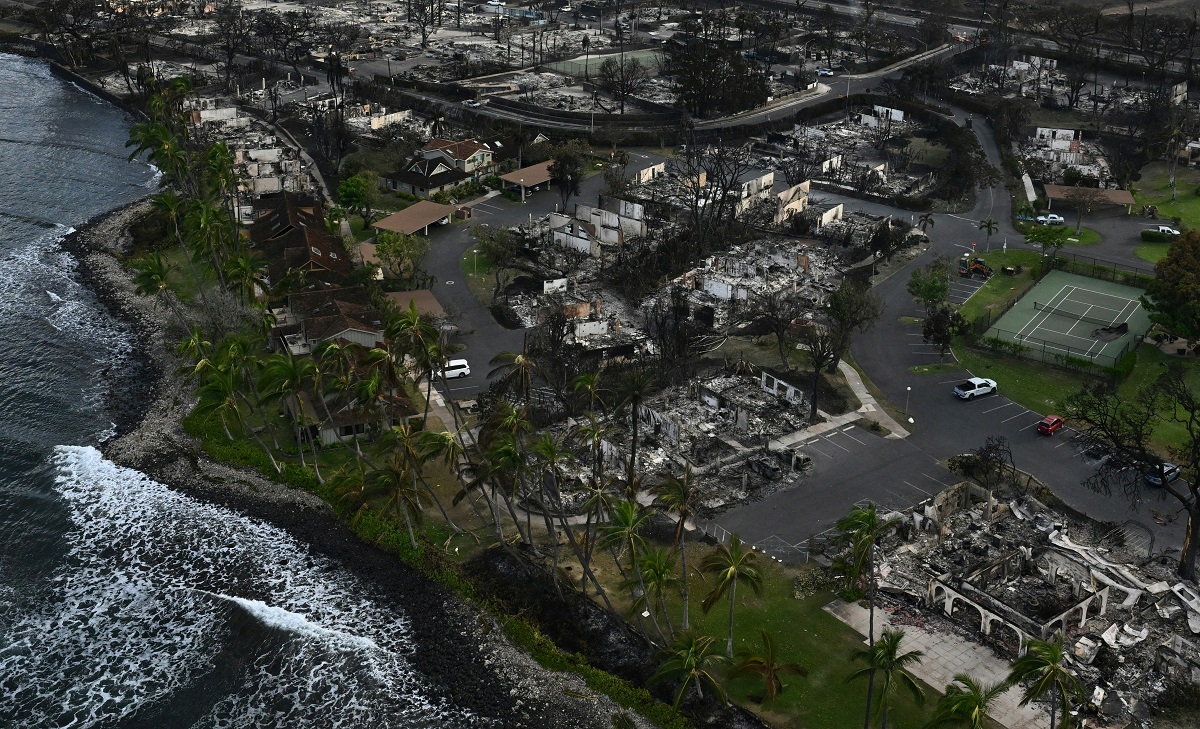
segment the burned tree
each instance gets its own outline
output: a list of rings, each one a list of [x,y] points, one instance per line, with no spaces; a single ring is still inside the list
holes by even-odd
[[[775,336],[783,368],[791,369],[788,353],[794,346],[796,339],[793,331],[795,322],[809,311],[809,303],[797,293],[783,289],[780,289],[757,295],[751,300],[748,312],[749,317],[771,332]]]
[[[628,58],[623,54],[617,59],[609,58],[602,63],[598,70],[596,85],[617,99],[619,112],[624,115],[627,99],[645,90],[650,82],[650,73],[648,68],[635,58]]]
[[[1142,388],[1131,397],[1104,383],[1089,385],[1068,400],[1065,410],[1081,430],[1080,443],[1101,461],[1096,473],[1083,483],[1095,492],[1124,496],[1134,508],[1145,497],[1148,489],[1160,489],[1161,498],[1169,497],[1178,501],[1188,516],[1187,529],[1178,567],[1179,573],[1185,579],[1195,579],[1200,537],[1200,395],[1183,367],[1172,366],[1150,385]],[[1184,437],[1176,444],[1166,449],[1166,454],[1175,460],[1177,471],[1165,459],[1155,439],[1155,430],[1164,419],[1182,426]]]

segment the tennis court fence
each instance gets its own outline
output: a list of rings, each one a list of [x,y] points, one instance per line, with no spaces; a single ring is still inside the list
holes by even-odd
[[[1040,273],[1044,277],[1051,269],[1132,286],[1144,289],[1156,278],[1155,270],[1151,268],[1144,268],[1106,261],[1073,253],[1064,253],[1060,251],[1055,258],[1053,268],[1045,265]]]
[[[1119,351],[1110,351],[1106,348],[1100,352],[1094,352],[1095,344],[1088,348],[1074,347],[1058,342],[1049,341],[996,328],[992,328],[982,337],[977,340],[977,344],[993,350],[1074,369],[1083,370],[1093,370],[1099,368],[1116,368],[1122,359],[1137,348],[1142,338],[1138,336],[1127,340]]]

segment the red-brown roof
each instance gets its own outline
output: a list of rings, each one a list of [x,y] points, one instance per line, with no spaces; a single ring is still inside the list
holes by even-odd
[[[424,146],[422,150],[436,150],[443,151],[452,158],[458,160],[466,160],[481,150],[490,151],[490,147],[473,139],[463,140],[453,140],[434,138]]]
[[[374,229],[408,234],[412,234],[422,230],[434,223],[453,214],[455,210],[455,206],[441,204],[426,200],[422,200],[405,209],[390,215],[372,224]]]
[[[546,161],[541,163],[529,166],[500,176],[503,181],[526,187],[547,183],[551,176],[549,170],[554,161]]]
[[[1103,203],[1111,205],[1132,205],[1135,201],[1132,195],[1128,190],[1110,189],[1094,189]],[[1075,188],[1071,186],[1045,185],[1045,191],[1048,199],[1055,200],[1070,201]]]

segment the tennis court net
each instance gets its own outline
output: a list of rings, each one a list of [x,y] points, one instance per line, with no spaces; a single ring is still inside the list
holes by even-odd
[[[1061,316],[1106,326],[1111,326],[1120,322],[1115,321],[1116,317],[1110,318],[1104,318],[1087,315],[1034,301],[1034,309],[1040,311],[1044,311]]]

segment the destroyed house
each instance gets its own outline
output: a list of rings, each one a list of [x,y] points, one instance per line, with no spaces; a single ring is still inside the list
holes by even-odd
[[[319,205],[305,196],[284,192],[265,196],[260,201],[261,215],[250,225],[248,233],[251,245],[267,263],[267,278],[269,285],[283,280],[290,271],[303,272],[307,279],[340,284],[351,271],[353,264],[340,239],[327,230]]]

